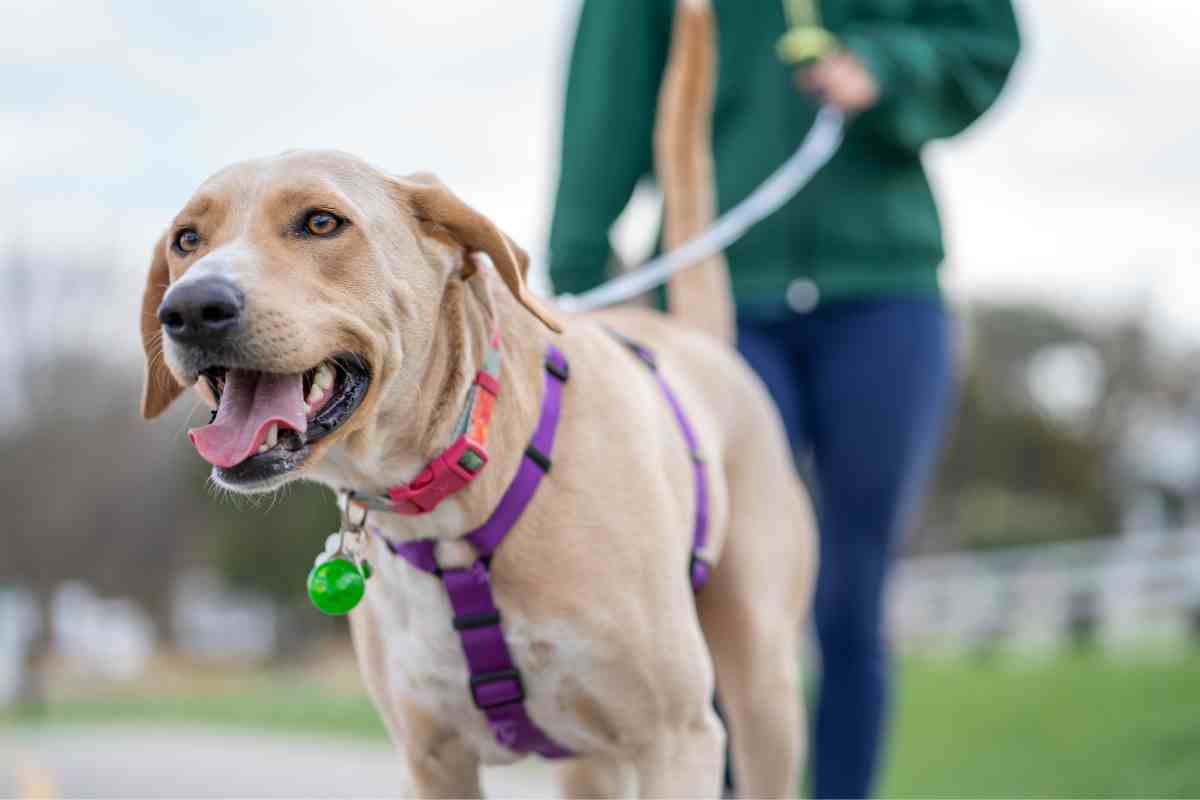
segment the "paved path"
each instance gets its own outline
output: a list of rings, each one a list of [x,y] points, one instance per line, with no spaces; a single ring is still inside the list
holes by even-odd
[[[61,726],[0,728],[0,797],[186,798],[264,798],[397,796],[403,785],[400,764],[386,744],[339,739],[324,740],[283,734],[176,727],[130,726]],[[484,770],[484,788],[489,797],[555,797],[552,768],[532,758],[513,767]]]

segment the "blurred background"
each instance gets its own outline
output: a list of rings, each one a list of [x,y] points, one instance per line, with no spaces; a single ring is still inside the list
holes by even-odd
[[[136,319],[150,247],[199,182],[229,162],[297,147],[339,147],[399,173],[430,168],[534,253],[544,251],[552,194],[565,57],[578,5],[568,0],[414,3],[3,3],[0,7],[0,363],[0,531],[0,794],[100,796],[385,793],[397,785],[383,730],[361,691],[344,624],[308,607],[303,578],[336,519],[324,490],[298,486],[265,501],[216,499],[183,432],[201,418],[189,400],[152,425],[137,417],[141,365]],[[935,494],[910,538],[892,594],[890,630],[903,655],[898,714],[883,791],[886,796],[1184,796],[1200,794],[1200,470],[1200,224],[1200,105],[1196,105],[1200,5],[1190,0],[1061,0],[1018,3],[1026,47],[1003,100],[969,133],[924,153],[947,216],[946,286],[960,323],[960,407]],[[648,186],[619,225],[619,248],[630,263],[650,253],[659,207]],[[530,795],[551,791],[539,766],[489,776],[492,791]]]

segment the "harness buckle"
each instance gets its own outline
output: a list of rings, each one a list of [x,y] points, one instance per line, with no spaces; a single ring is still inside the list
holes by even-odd
[[[478,709],[485,711],[502,706],[523,702],[526,696],[519,670],[513,668],[499,670],[470,675],[469,686],[474,704]],[[503,688],[493,691],[487,691],[487,696],[481,698],[481,690],[507,681],[510,691],[504,693]]]
[[[570,373],[569,366],[565,360],[560,363],[558,363],[549,356],[544,360],[545,370],[563,383],[567,382]]]
[[[526,448],[524,455],[536,464],[541,469],[543,473],[549,473],[552,463],[549,457],[531,443]]]
[[[433,461],[411,483],[389,487],[388,494],[395,512],[410,515],[426,513],[434,508],[443,500],[469,483],[489,460],[485,447],[474,441],[468,435],[463,435]]]
[[[698,592],[709,580],[711,573],[711,564],[705,559],[695,552],[691,554],[689,565],[689,578],[694,592]]]
[[[501,621],[500,613],[497,609],[496,611],[454,616],[452,620],[453,628],[457,631],[461,631],[493,626],[499,625]]]

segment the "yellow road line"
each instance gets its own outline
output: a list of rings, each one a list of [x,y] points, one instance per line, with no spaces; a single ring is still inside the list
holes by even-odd
[[[19,796],[23,800],[52,800],[58,797],[58,788],[52,774],[45,768],[40,765],[30,756],[26,754],[18,753],[16,757],[15,770],[17,780]]]

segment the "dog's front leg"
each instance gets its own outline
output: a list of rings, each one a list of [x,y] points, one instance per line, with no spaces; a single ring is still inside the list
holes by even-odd
[[[621,761],[609,756],[580,756],[563,761],[559,767],[558,774],[562,795],[567,798],[612,798],[625,796],[624,778]]]
[[[721,792],[725,745],[725,729],[707,700],[691,722],[681,724],[672,729],[664,730],[640,752],[636,762],[640,796],[646,798],[666,797],[711,798],[719,797]]]
[[[406,763],[410,785],[409,796],[421,798],[482,798],[479,774],[479,760],[477,754],[468,748],[457,733],[441,725],[412,725],[410,719],[402,749]]]

